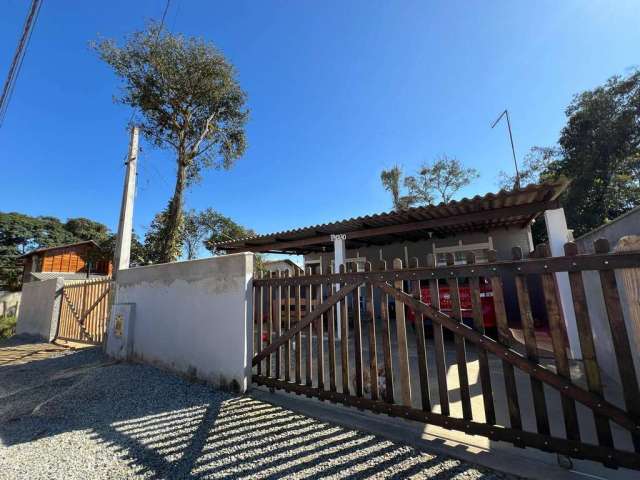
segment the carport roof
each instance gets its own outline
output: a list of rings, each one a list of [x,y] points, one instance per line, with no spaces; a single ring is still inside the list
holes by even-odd
[[[333,251],[333,235],[345,235],[348,249],[372,245],[382,245],[403,241],[415,241],[426,238],[430,234],[439,237],[450,236],[465,232],[484,231],[504,227],[516,227],[523,228],[544,211],[559,206],[558,198],[570,183],[566,178],[538,184],[532,184],[520,189],[506,190],[444,203],[352,218],[329,223],[235,240],[216,243],[216,248],[231,253],[248,251],[255,252],[288,253],[301,254],[318,251]]]

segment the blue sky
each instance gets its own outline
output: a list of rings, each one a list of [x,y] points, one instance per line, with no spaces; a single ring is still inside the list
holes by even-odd
[[[379,171],[398,162],[409,172],[443,152],[481,171],[481,178],[458,195],[469,196],[495,190],[498,170],[512,168],[511,154],[505,127],[491,131],[490,124],[506,106],[511,112],[517,157],[522,158],[532,145],[553,145],[564,123],[564,110],[573,95],[640,64],[640,1],[393,1],[207,1],[171,0],[166,22],[171,31],[203,37],[215,43],[238,69],[240,83],[247,92],[251,117],[247,127],[248,150],[231,171],[211,171],[188,193],[187,206],[198,209],[212,207],[262,234],[390,209],[390,199],[379,183]],[[88,42],[99,35],[118,39],[162,14],[166,0],[90,2],[45,0],[0,135],[1,179],[0,210],[61,217],[89,217],[116,228],[128,137],[125,127],[131,110],[111,102],[119,82],[88,48]],[[171,153],[142,144],[134,224],[139,234],[168,200],[173,186],[174,162]],[[0,72],[3,82],[29,5],[28,0],[0,0]]]

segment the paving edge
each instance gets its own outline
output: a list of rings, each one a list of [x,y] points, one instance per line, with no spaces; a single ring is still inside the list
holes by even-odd
[[[453,438],[458,432],[452,432],[452,438],[440,437],[427,433],[432,439],[422,438],[424,425],[418,422],[360,410],[342,405],[329,403],[316,399],[278,391],[272,393],[266,388],[253,386],[247,394],[252,398],[291,410],[322,421],[337,424],[344,427],[356,429],[380,436],[396,442],[403,443],[426,453],[434,453],[451,457],[473,464],[507,474],[534,480],[585,480],[585,475],[539,460],[507,450],[515,450],[515,448],[505,444],[505,449],[489,449],[470,444]]]

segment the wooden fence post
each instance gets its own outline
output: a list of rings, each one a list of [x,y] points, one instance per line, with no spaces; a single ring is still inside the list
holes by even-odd
[[[625,293],[628,303],[630,335],[636,348],[640,350],[640,268],[629,268],[620,270],[623,282]],[[621,252],[640,251],[640,236],[634,235],[622,237],[615,248],[615,252]]]

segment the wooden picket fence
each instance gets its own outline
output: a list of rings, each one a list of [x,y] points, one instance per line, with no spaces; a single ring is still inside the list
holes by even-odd
[[[61,340],[98,345],[104,342],[110,306],[109,300],[113,281],[109,278],[72,282],[63,286],[61,297],[58,327],[56,338]]]
[[[614,270],[640,267],[640,252],[610,253],[607,240],[598,240],[595,254],[579,255],[574,243],[566,244],[564,257],[550,257],[547,245],[540,245],[528,259],[516,247],[512,261],[496,261],[495,251],[489,252],[489,263],[476,263],[472,254],[465,265],[456,265],[450,255],[446,267],[436,267],[431,254],[423,265],[415,258],[408,269],[396,258],[392,266],[367,264],[364,272],[348,271],[312,275],[263,277],[254,279],[254,312],[255,330],[253,383],[284,390],[477,435],[574,457],[599,461],[608,466],[640,469],[640,393]],[[598,364],[583,280],[585,271],[595,271],[599,275],[621,383],[624,409],[603,394],[602,373]],[[568,272],[583,359],[580,379],[572,378],[572,365],[567,355],[568,342],[558,296],[555,272]],[[553,350],[553,360],[539,359],[529,285],[533,277],[539,277]],[[514,284],[525,345],[516,344],[509,328],[503,286],[507,278]],[[485,334],[479,283],[487,279],[491,284],[497,327],[496,339]],[[471,291],[473,325],[464,324],[459,292],[459,282],[467,282]],[[415,313],[415,356],[410,354],[406,315],[409,307]],[[439,284],[448,286],[452,308],[447,315],[439,307]],[[467,368],[477,360],[478,382],[471,386]],[[426,304],[420,289],[428,287],[433,305]],[[433,340],[427,338],[424,319],[432,324]],[[303,297],[310,309],[303,315],[301,306]],[[498,381],[505,392],[497,398]],[[453,343],[446,340],[452,334]]]

